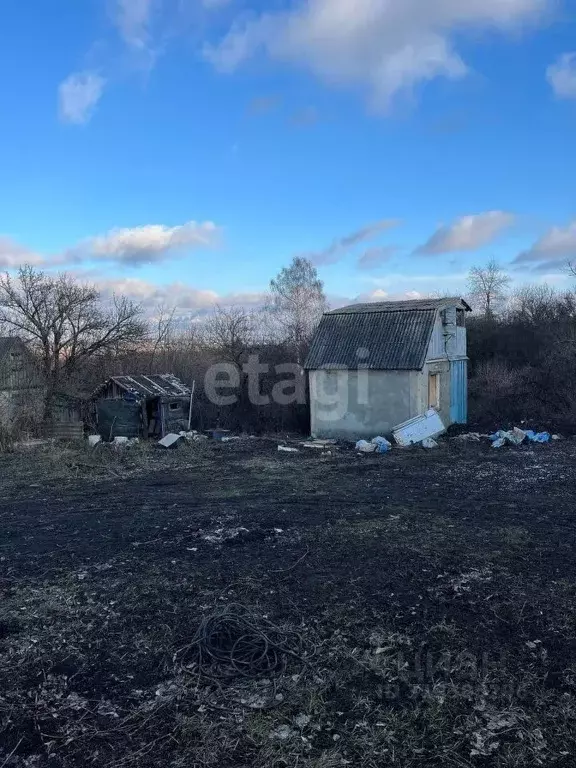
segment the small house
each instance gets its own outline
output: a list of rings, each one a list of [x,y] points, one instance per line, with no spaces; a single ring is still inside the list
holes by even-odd
[[[347,306],[324,314],[313,340],[305,365],[309,377],[311,424],[311,432],[314,437],[348,439],[369,438],[390,433],[396,425],[422,414],[431,408],[436,409],[445,425],[467,422],[467,376],[466,315],[472,309],[460,297],[419,300],[380,302]]]
[[[8,427],[21,420],[25,425],[38,421],[41,417],[44,392],[42,379],[39,372],[36,360],[22,339],[18,337],[0,337],[0,426]]]
[[[171,432],[177,432],[188,427],[192,403],[192,391],[172,374],[140,374],[113,376],[96,389],[92,397],[95,404],[95,413],[98,432],[106,441],[116,436],[137,437],[162,437]]]
[[[88,404],[84,398],[64,392],[56,392],[53,399],[52,406],[52,419],[50,424],[46,427],[48,435],[55,438],[65,440],[75,440],[82,439],[84,435],[85,423],[85,418],[88,414]]]

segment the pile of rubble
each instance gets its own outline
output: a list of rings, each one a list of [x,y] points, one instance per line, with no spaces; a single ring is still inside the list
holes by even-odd
[[[455,440],[471,442],[479,442],[483,440],[487,440],[491,442],[493,448],[500,448],[506,445],[518,446],[522,444],[531,443],[536,443],[543,444],[562,439],[560,435],[550,433],[545,431],[541,432],[536,432],[533,430],[524,430],[515,426],[512,430],[499,430],[491,434],[484,434],[472,432],[459,435],[454,438]]]

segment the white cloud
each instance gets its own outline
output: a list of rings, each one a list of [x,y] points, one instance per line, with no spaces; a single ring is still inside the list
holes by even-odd
[[[416,249],[415,253],[422,255],[432,255],[475,250],[492,242],[497,236],[514,223],[515,218],[513,214],[501,211],[491,211],[489,212],[461,217],[448,226],[443,226],[434,232],[427,242]]]
[[[157,284],[136,278],[104,278],[95,280],[95,283],[105,299],[113,294],[126,296],[138,303],[148,310],[152,310],[160,305],[175,307],[179,312],[183,312],[193,315],[208,312],[217,305],[223,307],[242,306],[248,308],[257,308],[263,305],[265,301],[265,294],[260,292],[243,292],[223,294],[207,289],[200,289],[182,282],[176,282],[164,285]],[[90,279],[89,275],[85,276]]]
[[[536,264],[540,262],[536,269],[550,270],[552,268],[561,267],[567,260],[576,259],[576,219],[565,227],[553,226],[527,250],[519,254],[514,261],[516,264],[531,263]]]
[[[340,86],[359,86],[367,90],[374,104],[386,105],[395,94],[439,77],[454,79],[466,75],[467,66],[454,46],[459,33],[481,29],[514,30],[525,23],[536,20],[552,4],[554,0],[302,0],[285,10],[240,18],[220,41],[204,47],[204,56],[220,71],[231,72],[260,51],[274,59],[307,69],[327,83]]]
[[[105,79],[96,72],[86,71],[72,74],[59,85],[59,111],[61,119],[65,122],[76,124],[84,124],[89,121],[97,104],[101,97],[106,83]]]
[[[155,0],[115,0],[114,16],[114,20],[123,39],[130,46],[139,49],[143,49],[148,46],[150,38],[150,27],[153,8],[155,4]]]
[[[108,261],[131,266],[137,266],[147,263],[155,263],[164,261],[177,250],[213,246],[219,230],[213,222],[198,223],[191,221],[182,225],[171,227],[160,225],[148,225],[139,227],[114,229],[104,235],[91,238],[69,249],[58,259],[60,263],[79,263],[87,261]]]
[[[165,262],[179,251],[212,247],[217,244],[220,230],[214,223],[209,221],[201,223],[191,221],[181,225],[170,227],[163,225],[147,225],[139,227],[113,229],[106,234],[90,238],[59,253],[50,255],[37,253],[7,236],[0,235],[0,268],[16,268],[25,264],[31,264],[48,268],[79,265],[88,262],[109,262],[124,266],[138,267],[144,264]]]
[[[343,304],[337,306],[342,306],[346,303],[350,304],[357,303],[367,303],[387,301],[413,300],[423,298],[430,295],[429,293],[424,293],[414,290],[388,292],[382,289],[376,289],[370,292],[364,293],[357,296],[352,300],[349,300]]]
[[[548,67],[546,74],[548,80],[558,98],[569,99],[576,99],[576,52],[562,54],[556,62]]]
[[[347,235],[336,239],[327,247],[320,251],[304,253],[303,256],[309,259],[316,265],[324,265],[333,264],[337,262],[347,254],[349,250],[363,242],[370,240],[385,230],[398,226],[399,220],[383,219],[367,225]]]
[[[390,294],[382,289],[376,289],[368,293],[362,294],[357,297],[357,301],[364,302],[372,302],[390,300]]]
[[[367,249],[360,257],[357,264],[358,268],[362,270],[368,270],[380,266],[391,259],[394,254],[398,249],[394,246],[384,246]]]
[[[35,265],[39,265],[43,263],[44,259],[41,255],[34,252],[7,236],[0,235],[0,268],[7,269],[17,268],[26,264]]]

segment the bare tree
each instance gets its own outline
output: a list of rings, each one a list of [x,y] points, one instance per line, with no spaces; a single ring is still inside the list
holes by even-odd
[[[111,351],[117,353],[138,342],[146,336],[147,330],[140,308],[125,297],[113,297],[108,308],[102,303],[99,292],[94,286],[82,284],[67,274],[53,276],[29,266],[18,269],[16,279],[7,273],[0,275],[0,322],[28,341],[38,354],[45,383],[44,421],[48,423],[52,422],[54,399],[66,379],[79,371],[83,363],[100,354]]]
[[[561,300],[561,297],[554,288],[546,284],[531,284],[519,288],[512,293],[508,313],[511,319],[533,324],[540,324],[546,322],[550,322],[556,317]]]
[[[254,339],[254,327],[253,316],[242,307],[224,308],[217,306],[212,315],[205,321],[204,332],[205,341],[221,359],[234,364],[240,368]]]
[[[301,363],[305,347],[309,342],[323,313],[327,310],[328,306],[322,283],[313,264],[307,258],[295,257],[289,267],[283,268],[275,279],[270,282],[271,300],[268,308],[272,318],[276,321],[284,340],[291,344],[294,349],[297,363]]]
[[[174,319],[175,317],[176,307],[169,308],[166,304],[160,303],[157,308],[154,320],[154,326],[150,329],[153,334],[152,341],[152,347],[150,356],[149,367],[150,373],[154,373],[157,357],[170,348],[173,340],[175,323]]]
[[[502,269],[493,257],[486,266],[482,267],[475,266],[471,268],[468,277],[468,291],[472,300],[486,317],[493,317],[494,313],[504,302],[511,279],[507,273]]]

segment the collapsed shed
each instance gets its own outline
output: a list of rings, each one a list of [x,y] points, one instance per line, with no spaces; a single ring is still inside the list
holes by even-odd
[[[191,414],[193,391],[172,374],[138,374],[114,376],[98,387],[93,394],[97,428],[103,439],[109,440],[117,436],[136,437],[162,437],[171,432],[176,432],[188,428]]]

